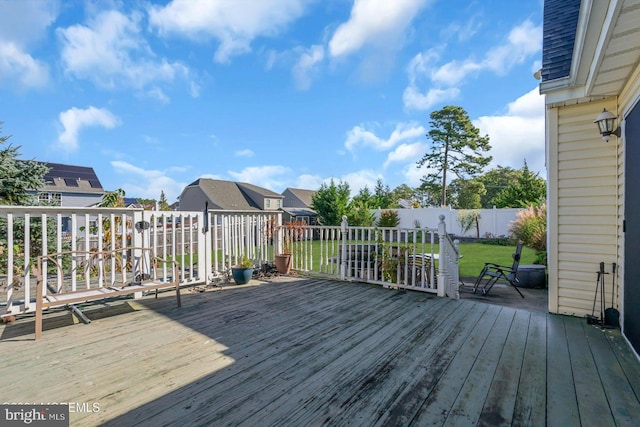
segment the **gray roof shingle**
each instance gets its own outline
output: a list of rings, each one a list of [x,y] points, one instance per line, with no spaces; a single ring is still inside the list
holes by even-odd
[[[581,0],[545,0],[544,6],[542,69],[541,73],[543,82],[569,76],[570,73]]]

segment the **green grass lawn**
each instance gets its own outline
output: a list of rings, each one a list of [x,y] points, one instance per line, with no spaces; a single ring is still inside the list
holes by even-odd
[[[478,243],[460,243],[460,250],[462,257],[459,261],[459,269],[461,277],[475,277],[480,274],[485,262],[490,262],[505,266],[509,266],[513,263],[512,255],[515,250],[515,245],[511,246],[494,245]],[[522,252],[520,265],[533,264],[535,257],[535,250],[524,247]],[[314,241],[312,245],[313,257],[314,266],[319,266],[320,256],[320,242]],[[430,244],[423,249],[418,247],[415,252],[430,252]],[[193,257],[193,262],[197,264],[197,253]],[[434,249],[435,254],[439,251],[438,244]],[[222,253],[218,253],[221,260]],[[180,262],[180,256],[176,260]]]
[[[490,262],[510,267],[513,261],[512,255],[515,251],[515,246],[507,246],[493,245],[478,243],[460,243],[460,250],[462,257],[459,261],[459,269],[461,277],[476,277],[480,274],[485,262]],[[523,246],[520,264],[524,265],[529,264],[533,264],[535,257],[535,250]]]

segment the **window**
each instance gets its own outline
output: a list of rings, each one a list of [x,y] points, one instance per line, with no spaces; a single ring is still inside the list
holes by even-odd
[[[49,193],[43,192],[38,194],[38,201],[41,203],[45,203],[57,206],[61,206],[61,193]]]
[[[276,202],[276,209],[280,209],[281,208],[282,200],[278,199]]]
[[[271,207],[271,199],[267,199],[269,198],[265,199],[265,207],[266,209],[270,209]]]
[[[79,187],[79,184],[77,179],[73,178],[64,178],[65,184],[70,187]]]

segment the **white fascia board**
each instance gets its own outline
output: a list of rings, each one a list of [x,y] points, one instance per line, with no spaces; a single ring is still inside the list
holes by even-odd
[[[571,100],[577,100],[585,98],[585,89],[584,85],[579,87],[566,87],[563,89],[545,93],[545,101],[546,105],[551,105],[565,102]]]
[[[593,57],[590,64],[588,76],[585,84],[586,88],[586,93],[590,94],[592,90],[599,70],[606,53],[606,49],[612,36],[614,28],[620,14],[624,1],[622,0],[611,0],[609,3],[599,36]],[[598,2],[598,6],[602,6],[604,2]]]
[[[580,85],[585,83],[584,76],[581,76],[581,70],[584,64],[582,64],[583,55],[585,47],[588,46],[587,39],[587,35],[591,34],[588,30],[591,13],[593,6],[592,0],[583,0],[581,2],[576,30],[571,66],[569,77],[569,86],[575,86],[577,81]],[[579,80],[580,76],[583,78]]]

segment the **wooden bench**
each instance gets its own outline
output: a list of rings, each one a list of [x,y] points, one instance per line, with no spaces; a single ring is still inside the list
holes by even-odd
[[[39,339],[42,334],[43,311],[49,307],[71,306],[76,303],[96,301],[126,295],[151,291],[155,291],[157,296],[158,290],[164,288],[176,288],[177,306],[181,306],[178,263],[155,256],[150,248],[126,247],[114,250],[96,251],[66,251],[53,253],[37,257],[35,272],[37,281],[36,296],[35,339]]]

